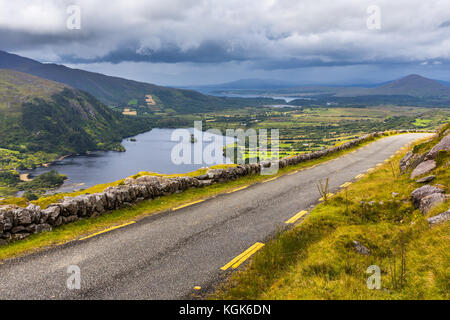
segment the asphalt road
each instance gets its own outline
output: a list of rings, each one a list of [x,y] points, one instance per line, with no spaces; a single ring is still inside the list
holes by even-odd
[[[206,201],[171,212],[166,212],[145,218],[134,224],[85,240],[73,242],[20,258],[4,261],[0,266],[0,299],[184,299],[192,297],[195,285],[207,290],[219,282],[229,271],[221,270],[228,262],[257,242],[265,242],[277,229],[286,227],[285,221],[303,210],[310,210],[318,201],[319,195],[315,184],[320,180],[329,179],[331,191],[335,191],[342,185],[387,159],[408,142],[427,136],[425,134],[405,134],[384,138],[344,156],[321,165],[264,183],[258,183],[246,189],[229,194],[220,195]],[[80,267],[81,289],[71,290],[67,289],[68,267],[74,265]]]

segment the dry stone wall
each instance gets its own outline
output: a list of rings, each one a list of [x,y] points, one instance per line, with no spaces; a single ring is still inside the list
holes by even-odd
[[[271,162],[257,164],[246,164],[224,169],[209,169],[206,174],[195,177],[182,177],[168,178],[152,176],[143,176],[136,179],[127,178],[123,184],[115,187],[110,187],[99,193],[81,195],[74,197],[66,197],[59,202],[49,205],[45,210],[32,204],[25,208],[16,206],[0,206],[0,245],[11,241],[23,239],[34,233],[49,231],[56,227],[80,220],[98,216],[114,210],[133,205],[141,201],[154,199],[163,196],[181,192],[190,188],[196,188],[237,179],[244,176],[261,173],[262,167],[270,167],[277,163]],[[313,159],[317,159],[342,150],[348,149],[371,139],[384,135],[386,133],[381,132],[366,135],[338,146],[320,151],[281,159],[277,162],[280,168],[295,165]],[[399,131],[399,133],[412,131]]]

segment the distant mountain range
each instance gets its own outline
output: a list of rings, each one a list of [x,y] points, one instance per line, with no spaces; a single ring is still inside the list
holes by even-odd
[[[310,86],[293,86],[281,88],[280,87],[264,88],[249,88],[248,84],[251,83],[255,84],[262,83],[267,86],[267,83],[256,81],[247,82],[246,80],[229,83],[230,87],[226,88],[227,84],[219,85],[215,88],[222,88],[222,90],[216,90],[216,93],[241,94],[260,94],[270,96],[284,95],[291,96],[322,96],[324,95],[332,97],[358,97],[383,96],[387,97],[392,96],[399,96],[423,99],[427,99],[431,98],[446,101],[450,100],[450,87],[447,82],[434,80],[413,74],[400,79],[375,85],[347,86],[322,86],[318,85]],[[243,86],[238,88],[242,82]]]
[[[244,79],[222,84],[186,88],[182,89],[165,87],[86,71],[55,64],[46,64],[0,50],[0,68],[15,70],[69,85],[74,88],[88,92],[107,105],[122,107],[133,101],[133,105],[146,107],[146,96],[151,95],[157,109],[174,111],[178,113],[188,113],[207,112],[229,108],[238,108],[246,106],[259,106],[283,102],[265,98],[257,98],[261,96],[290,96],[295,98],[316,97],[323,103],[327,103],[327,99],[334,102],[351,103],[357,101],[357,105],[371,105],[378,103],[388,103],[403,105],[418,105],[423,106],[446,105],[450,100],[450,87],[447,82],[433,80],[417,75],[410,75],[397,80],[378,84],[369,84],[338,86],[297,86],[294,79],[290,81],[263,79]],[[220,96],[225,94],[242,94],[253,95],[254,98],[225,98]]]
[[[163,109],[169,108],[179,113],[205,112],[230,107],[240,107],[249,104],[259,104],[261,99],[250,101],[246,101],[242,99],[226,99],[202,94],[196,91],[171,88],[135,81],[67,67],[63,65],[53,64],[45,64],[40,62],[3,51],[0,51],[0,68],[13,70],[37,76],[46,79],[66,84],[74,88],[88,92],[105,104],[116,106],[126,106],[131,100],[137,100],[138,105],[146,105],[146,95],[151,95],[157,106]]]

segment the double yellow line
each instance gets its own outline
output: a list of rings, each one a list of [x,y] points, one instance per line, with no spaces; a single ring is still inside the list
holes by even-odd
[[[175,211],[189,206],[200,203],[206,201],[204,200],[200,200],[192,202],[173,208],[172,211]]]
[[[287,224],[293,224],[303,217],[309,212],[306,211],[301,211],[294,216],[285,222]]]
[[[339,187],[341,188],[346,188],[352,184],[351,182],[348,182],[344,183],[344,184]]]
[[[262,243],[257,242],[252,246],[242,253],[236,257],[220,269],[224,271],[229,270],[230,266],[233,270],[237,268],[249,258],[264,246],[264,244]]]
[[[128,223],[127,223],[117,226],[108,228],[99,232],[91,234],[91,235],[81,238],[78,240],[81,241],[86,240],[101,234],[109,232],[117,229],[122,228],[129,225],[136,223],[136,221],[132,221]]]
[[[246,185],[248,186],[244,186],[233,190],[229,192],[226,193],[229,194],[239,191],[243,190],[248,188],[250,186]]]

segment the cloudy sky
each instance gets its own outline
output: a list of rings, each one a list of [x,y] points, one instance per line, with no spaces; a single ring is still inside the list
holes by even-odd
[[[444,0],[235,0],[96,0],[33,0],[0,0],[0,49],[46,62],[62,63],[69,66],[137,80],[167,85],[178,86],[219,83],[245,78],[279,79],[305,84],[338,84],[382,82],[413,73],[435,78],[450,81],[450,0]],[[71,5],[76,5],[80,10],[80,30],[76,24],[77,20]]]

